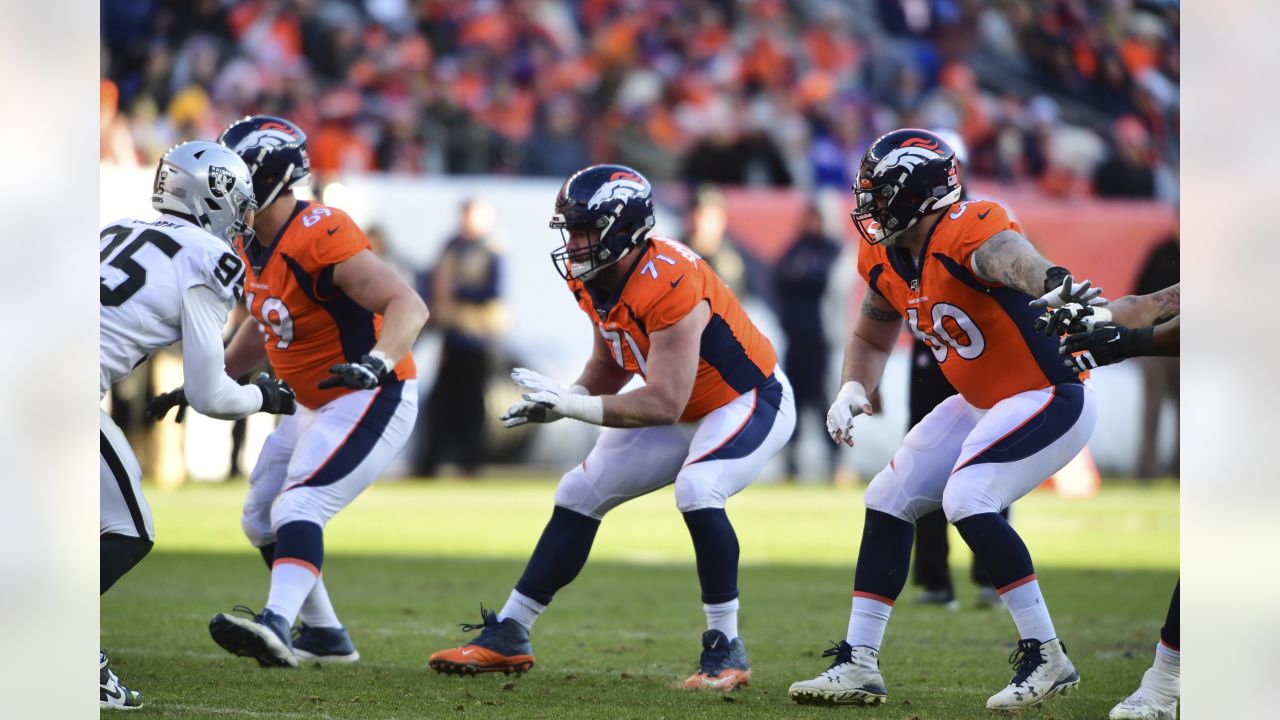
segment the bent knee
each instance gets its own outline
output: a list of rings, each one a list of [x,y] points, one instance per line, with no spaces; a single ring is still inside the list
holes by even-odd
[[[948,522],[954,524],[971,516],[987,513],[999,513],[1003,508],[1003,504],[999,499],[963,486],[954,488],[949,486],[944,493],[942,503],[943,510]]]
[[[698,473],[690,473],[687,469],[677,477],[675,484],[675,498],[678,510],[683,513],[710,508],[724,508],[729,494],[719,484],[712,479],[700,477]]]
[[[602,502],[598,492],[588,478],[581,463],[563,475],[556,488],[554,504],[583,515],[599,520],[612,506]]]

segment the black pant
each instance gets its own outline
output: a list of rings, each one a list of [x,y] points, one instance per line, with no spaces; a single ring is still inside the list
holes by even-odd
[[[485,388],[490,366],[490,351],[486,345],[453,336],[446,336],[442,352],[440,368],[427,405],[427,422],[425,431],[421,434],[418,473],[424,476],[434,476],[442,462],[451,459],[458,463],[463,473],[470,475],[477,471],[485,460]]]
[[[823,339],[788,338],[788,348],[784,360],[785,371],[792,387],[798,426],[804,416],[818,422],[818,426],[825,435],[826,417],[830,402],[825,386],[828,362],[829,349]],[[784,458],[787,475],[794,477],[798,471],[797,454],[801,433],[795,431],[784,449]],[[835,443],[828,442],[823,444],[827,451],[827,474],[834,473],[839,449]]]
[[[949,549],[948,524],[943,510],[939,509],[919,517],[915,524],[915,559],[913,575],[914,583],[929,590],[954,590],[948,562]],[[927,346],[917,339],[913,347],[909,385],[910,426],[914,427],[940,403],[957,392],[946,379]],[[971,578],[976,585],[983,586],[991,584],[987,576],[975,557],[971,567]],[[1007,519],[1009,512],[1007,508],[1000,513]]]

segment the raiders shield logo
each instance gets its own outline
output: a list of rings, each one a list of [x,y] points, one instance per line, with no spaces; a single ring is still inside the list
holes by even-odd
[[[234,187],[236,179],[233,173],[225,168],[218,166],[210,166],[208,176],[208,182],[210,190],[214,197],[226,197]]]

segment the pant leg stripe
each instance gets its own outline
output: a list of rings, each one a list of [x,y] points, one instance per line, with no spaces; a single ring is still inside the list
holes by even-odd
[[[130,515],[140,539],[150,539],[141,510],[133,491],[131,480],[127,471],[105,433],[100,431],[100,452],[114,478],[125,501]]]

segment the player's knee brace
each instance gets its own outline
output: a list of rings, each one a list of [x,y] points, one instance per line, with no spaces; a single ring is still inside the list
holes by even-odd
[[[715,480],[715,473],[705,472],[697,465],[692,465],[681,471],[675,482],[675,496],[677,508],[683,513],[712,508],[724,508],[727,500],[727,495]]]
[[[613,506],[602,502],[600,495],[587,476],[581,463],[563,475],[556,489],[554,504],[580,514],[598,520]]]
[[[111,587],[125,574],[140,562],[150,551],[154,544],[151,539],[112,533],[100,535],[100,594],[104,593]]]

